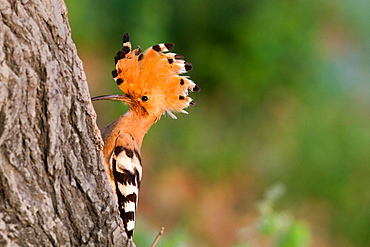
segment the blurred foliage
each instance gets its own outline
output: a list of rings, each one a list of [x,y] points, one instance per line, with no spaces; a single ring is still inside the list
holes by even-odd
[[[139,217],[153,234],[152,239],[163,224],[167,229],[160,241],[166,246],[228,246],[238,243],[237,232],[260,217],[254,206],[261,198],[268,185],[280,181],[286,185],[288,193],[279,203],[293,215],[305,220],[292,223],[286,234],[281,236],[279,246],[303,246],[288,243],[307,239],[306,223],[310,225],[312,246],[368,246],[370,242],[370,192],[369,188],[370,166],[370,48],[369,1],[279,0],[260,1],[240,0],[224,1],[137,0],[77,1],[67,0],[73,36],[84,64],[92,95],[120,93],[110,75],[116,51],[121,48],[121,34],[129,31],[133,46],[139,45],[143,48],[162,42],[175,42],[174,51],[185,56],[195,67],[188,75],[203,89],[200,93],[191,95],[198,105],[189,108],[189,115],[179,115],[176,121],[165,117],[150,130],[144,141],[143,152],[145,171],[142,192],[140,196]],[[98,126],[103,127],[127,109],[117,102],[94,103],[98,116]],[[141,233],[139,225],[134,238],[138,243],[151,234]],[[266,224],[266,232],[276,231],[275,226]],[[166,235],[169,241],[174,241],[172,245],[165,245]]]
[[[306,224],[295,219],[289,212],[283,211],[277,211],[275,208],[278,200],[280,200],[286,189],[284,185],[280,183],[277,183],[267,189],[265,193],[265,198],[258,204],[259,212],[259,216],[254,224],[251,225],[240,230],[240,243],[239,243],[233,247],[255,247],[260,246],[289,247],[304,247],[309,246],[310,238],[310,232]]]
[[[260,214],[259,225],[257,229],[262,233],[273,236],[272,240],[273,246],[282,247],[301,247],[308,246],[310,233],[307,227],[303,222],[297,221],[287,212],[277,212],[274,208],[276,201],[284,194],[285,190],[285,186],[278,183],[273,186],[266,191],[264,200],[260,203],[259,208]]]

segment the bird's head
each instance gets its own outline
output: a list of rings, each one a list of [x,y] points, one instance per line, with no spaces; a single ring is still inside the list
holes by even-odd
[[[140,46],[132,51],[128,33],[123,34],[123,48],[117,52],[115,59],[116,69],[112,71],[112,75],[118,86],[126,94],[122,95],[112,95],[95,97],[91,100],[109,99],[122,101],[129,105],[131,111],[144,116],[144,115],[159,117],[166,112],[175,119],[177,117],[172,113],[179,112],[188,113],[183,110],[194,103],[188,95],[188,91],[200,91],[198,86],[186,76],[180,75],[192,69],[192,65],[184,61],[183,57],[174,53],[165,53],[173,48],[174,44],[170,43],[160,44],[152,46],[142,53]]]

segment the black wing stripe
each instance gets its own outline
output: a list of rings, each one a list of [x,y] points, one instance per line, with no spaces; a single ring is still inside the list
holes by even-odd
[[[140,153],[135,149],[131,149],[124,146],[117,146],[114,150],[112,158],[112,168],[113,174],[116,184],[116,190],[120,214],[123,221],[124,227],[128,237],[130,238],[132,237],[135,224],[135,218],[137,203],[138,195],[138,191],[140,187],[141,173],[141,160]]]

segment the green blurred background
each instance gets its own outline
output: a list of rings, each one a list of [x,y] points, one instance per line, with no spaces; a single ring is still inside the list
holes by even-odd
[[[239,0],[222,1],[218,0],[140,0],[122,1],[66,0],[74,40],[84,64],[92,96],[120,93],[109,72],[114,68],[113,56],[121,47],[121,37],[124,32],[130,32],[132,45],[146,48],[157,43],[172,42],[176,44],[174,51],[193,64],[194,70],[188,73],[203,91],[191,94],[197,105],[188,109],[190,115],[178,114],[178,121],[165,116],[152,127],[144,140],[142,152],[144,164],[144,174],[139,204],[139,219],[134,238],[137,246],[149,246],[162,226],[167,229],[158,246],[370,246],[370,4],[368,0],[345,1],[303,0],[298,1],[280,0],[261,1]],[[94,104],[98,117],[98,126],[102,128],[128,109],[119,102],[98,102]]]

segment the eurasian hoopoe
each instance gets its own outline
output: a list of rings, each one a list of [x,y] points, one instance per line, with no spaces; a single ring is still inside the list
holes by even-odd
[[[183,56],[172,53],[165,53],[174,47],[173,43],[158,44],[148,48],[143,54],[139,46],[132,52],[128,33],[124,33],[122,50],[118,51],[115,60],[116,69],[111,72],[119,88],[126,94],[122,95],[109,95],[92,98],[92,100],[101,100],[105,99],[118,100],[128,104],[129,110],[106,127],[101,131],[104,143],[103,151],[106,171],[112,187],[117,197],[120,214],[128,237],[132,239],[135,223],[138,195],[142,174],[142,168],[140,150],[144,136],[151,126],[166,112],[174,119],[177,119],[173,112],[179,112],[188,113],[182,109],[194,104],[187,91],[200,91],[198,86],[186,76],[179,76],[192,69],[192,64],[183,60]]]

